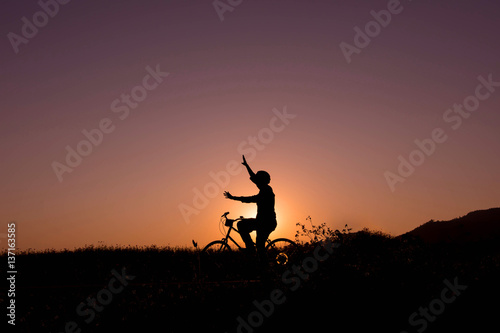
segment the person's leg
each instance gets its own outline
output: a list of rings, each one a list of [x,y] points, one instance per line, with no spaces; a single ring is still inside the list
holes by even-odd
[[[262,227],[257,230],[256,245],[258,251],[265,251],[265,248],[266,242],[269,236],[272,231],[268,228]]]
[[[245,244],[246,248],[251,250],[255,250],[255,245],[249,233],[255,230],[256,230],[256,220],[254,219],[245,219],[238,222],[237,227],[242,239]]]
[[[267,263],[267,253],[265,248],[267,239],[268,239],[270,234],[276,229],[277,224],[276,220],[263,220],[261,221],[257,221],[258,228],[257,233],[256,242],[258,254],[260,259],[262,263]]]
[[[266,264],[267,262],[267,255],[265,247],[266,246],[266,242],[270,234],[274,229],[266,225],[262,225],[257,231],[256,243],[258,255],[260,260],[262,264]]]

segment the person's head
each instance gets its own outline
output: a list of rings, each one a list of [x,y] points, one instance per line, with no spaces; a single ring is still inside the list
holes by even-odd
[[[268,185],[270,182],[271,178],[268,172],[264,171],[261,170],[256,173],[255,178],[256,183],[263,185]]]

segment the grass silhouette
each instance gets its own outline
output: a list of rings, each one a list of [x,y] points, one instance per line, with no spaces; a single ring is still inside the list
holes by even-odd
[[[276,288],[289,289],[279,275],[272,271],[264,275],[259,272],[256,261],[237,251],[219,254],[223,265],[214,272],[203,271],[200,252],[195,249],[149,246],[145,247],[131,246],[124,247],[99,245],[70,250],[20,251],[17,256],[19,271],[17,285],[17,328],[24,332],[63,332],[66,322],[75,321],[83,332],[142,331],[160,324],[164,332],[189,331],[236,332],[238,323],[235,319],[254,310],[252,302],[269,297],[269,292]],[[333,231],[324,224],[309,228],[301,224],[296,236],[306,240],[299,243],[299,254],[293,264],[297,265],[312,252],[318,242],[328,239],[342,244],[295,293],[286,294],[287,300],[257,331],[272,332],[280,328],[295,331],[325,328],[354,332],[383,329],[387,332],[416,331],[408,322],[408,316],[438,296],[443,287],[443,280],[457,278],[468,286],[467,291],[427,328],[426,332],[440,332],[469,327],[477,329],[494,317],[490,303],[499,296],[498,288],[491,288],[500,276],[500,246],[497,239],[464,244],[444,243],[427,243],[411,235],[396,237],[366,229],[354,233],[347,228]],[[111,270],[122,271],[137,277],[100,312],[96,312],[96,318],[88,325],[76,311],[77,306],[106,286],[112,276]],[[1,260],[7,261],[3,252]]]

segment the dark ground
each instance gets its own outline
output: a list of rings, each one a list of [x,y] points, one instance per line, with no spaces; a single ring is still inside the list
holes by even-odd
[[[17,321],[16,330],[20,332],[64,332],[68,322],[75,321],[75,329],[69,325],[68,332],[155,332],[238,332],[238,316],[248,321],[249,314],[255,326],[240,327],[239,332],[313,331],[352,332],[425,332],[489,332],[499,311],[500,245],[499,241],[463,244],[426,244],[414,239],[392,238],[381,234],[364,231],[344,236],[341,244],[325,261],[317,263],[317,268],[310,266],[311,272],[307,280],[282,281],[284,271],[274,268],[263,270],[259,268],[255,259],[238,252],[220,255],[215,259],[220,266],[206,265],[198,251],[184,249],[158,248],[90,248],[61,252],[49,251],[18,255],[16,262],[19,271],[16,283]],[[105,295],[113,295],[111,299],[89,323],[84,322],[91,314],[78,315],[76,307],[88,297],[94,298],[99,294],[104,302],[108,301]],[[439,302],[446,280],[468,286],[449,304]],[[267,306],[268,317],[256,314],[255,301],[266,304],[271,292],[277,289],[284,292],[280,299],[284,304],[274,305],[273,311]],[[119,274],[124,269],[130,279],[120,292],[112,294],[106,289],[113,276],[113,269]],[[305,258],[312,257],[318,243],[310,243],[300,247],[291,263],[301,264]],[[408,317],[431,304],[439,314],[427,320],[418,314],[412,327]],[[297,281],[301,283],[297,290],[291,290]],[[444,297],[453,298],[453,292],[447,292]],[[1,298],[5,301],[6,296],[2,288]],[[121,284],[117,281],[113,286],[118,289]],[[284,275],[289,279],[297,274]],[[152,329],[160,324],[161,330]]]

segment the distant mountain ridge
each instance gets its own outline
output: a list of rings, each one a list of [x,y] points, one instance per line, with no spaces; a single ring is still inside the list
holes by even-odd
[[[463,243],[489,240],[496,239],[500,239],[500,208],[493,208],[489,209],[473,211],[464,216],[447,221],[430,221],[400,236],[414,236],[419,238],[426,242],[434,243],[443,242]]]

